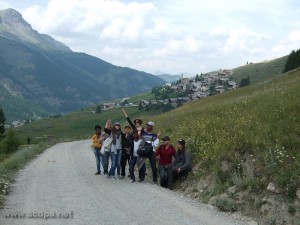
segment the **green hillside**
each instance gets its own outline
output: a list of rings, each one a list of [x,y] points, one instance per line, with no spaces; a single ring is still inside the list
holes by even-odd
[[[250,77],[250,80],[251,84],[259,83],[273,78],[281,75],[284,69],[285,64],[287,60],[287,56],[285,56],[280,58],[268,61],[257,63],[249,64],[233,69],[233,73],[231,77],[239,83],[240,82],[242,78]]]
[[[144,121],[153,120],[156,124],[155,131],[161,131],[163,135],[169,135],[174,145],[181,138],[186,139],[188,148],[193,156],[194,172],[176,188],[186,194],[203,202],[209,202],[226,211],[234,211],[238,209],[244,214],[252,217],[256,217],[265,224],[270,224],[270,221],[280,221],[287,220],[289,224],[300,219],[300,209],[297,203],[296,191],[300,188],[300,103],[300,70],[298,69],[263,83],[256,84],[187,104],[164,114],[153,115],[149,112],[138,111],[136,107],[126,109],[131,118],[141,117]],[[63,117],[45,119],[27,125],[16,130],[17,134],[24,141],[29,136],[36,142],[49,140],[43,135],[48,135],[56,142],[90,138],[93,132],[93,126],[98,123],[103,126],[107,119],[119,120],[124,126],[126,122],[119,108],[97,114],[86,110],[69,114]],[[280,194],[275,197],[265,190],[271,181],[277,183]],[[268,209],[270,213],[260,217],[260,210],[269,205],[275,205],[273,209]],[[229,194],[225,194],[228,188],[235,187],[236,192]],[[216,196],[219,201],[211,203]],[[286,210],[278,210],[282,206]],[[224,164],[227,165],[224,171]]]
[[[197,160],[217,164],[224,159],[228,159],[234,162],[238,161],[244,154],[248,153],[257,157],[256,161],[259,167],[263,167],[264,163],[264,155],[267,150],[286,149],[283,151],[289,151],[289,157],[299,157],[300,136],[300,119],[299,115],[300,107],[299,101],[300,95],[299,83],[300,75],[300,70],[292,73],[286,74],[282,77],[271,81],[265,84],[261,84],[253,85],[223,94],[190,103],[164,114],[153,117],[149,114],[143,111],[138,111],[137,108],[128,108],[127,111],[131,118],[137,117],[141,117],[146,120],[150,119],[155,121],[157,125],[155,130],[161,130],[163,134],[170,135],[173,140],[181,138],[188,140],[189,146]],[[126,124],[120,109],[115,109],[97,114],[87,111],[80,111],[69,114],[63,117],[43,119],[18,129],[21,137],[47,135],[53,135],[58,138],[80,139],[88,137],[92,131],[94,124],[98,123],[103,125],[107,119],[119,120],[124,124]],[[287,177],[278,177],[283,186],[287,184]]]

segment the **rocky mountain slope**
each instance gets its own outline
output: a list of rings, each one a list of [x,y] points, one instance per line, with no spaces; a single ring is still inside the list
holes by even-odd
[[[21,14],[12,9],[8,9],[0,11],[0,105],[3,109],[8,120],[19,119],[30,119],[51,114],[63,113],[72,111],[82,107],[108,100],[130,96],[149,91],[153,86],[157,86],[165,83],[165,81],[151,74],[129,68],[115,66],[98,58],[82,53],[73,52],[65,45],[55,40],[48,35],[40,34],[36,31],[23,19]]]

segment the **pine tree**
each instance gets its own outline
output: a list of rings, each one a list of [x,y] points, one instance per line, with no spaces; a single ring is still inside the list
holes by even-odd
[[[15,133],[14,133],[13,129],[9,129],[7,133],[7,135],[5,139],[4,140],[4,153],[7,154],[12,153],[18,150],[18,146],[19,147],[21,143],[19,139],[17,138]]]
[[[249,76],[245,78],[242,78],[240,82],[239,87],[244,87],[250,85],[250,77]]]
[[[102,107],[102,105],[97,105],[96,108],[96,113],[101,113]]]
[[[294,50],[293,50],[288,57],[287,61],[285,65],[285,67],[283,71],[284,72],[286,72],[297,68],[300,67],[300,49],[296,51]]]
[[[5,131],[5,118],[4,113],[1,107],[0,109],[0,140],[4,137]]]

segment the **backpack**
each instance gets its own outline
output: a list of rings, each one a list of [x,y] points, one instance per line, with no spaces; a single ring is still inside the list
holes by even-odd
[[[148,141],[142,140],[141,144],[140,145],[138,151],[137,149],[137,154],[141,157],[149,157],[154,153],[153,150],[152,142],[150,143],[146,142]]]

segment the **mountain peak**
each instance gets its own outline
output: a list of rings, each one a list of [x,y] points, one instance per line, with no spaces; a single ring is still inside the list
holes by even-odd
[[[31,25],[24,20],[21,14],[17,11],[13,9],[9,8],[10,9],[0,10],[0,36],[12,40],[19,42],[26,43],[27,45],[36,46],[40,47],[44,49],[48,49],[64,51],[72,51],[67,46],[62,43],[55,40],[52,37],[38,33],[36,30],[32,29]]]
[[[22,26],[27,27],[31,29],[30,23],[29,25],[23,18],[21,14],[17,11],[13,9],[9,8],[10,9],[0,10],[0,24],[2,23],[9,26],[13,25],[14,26]]]

